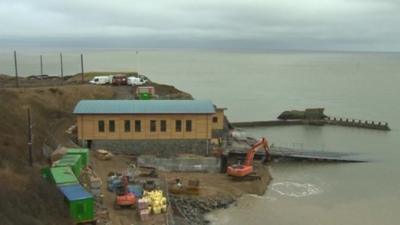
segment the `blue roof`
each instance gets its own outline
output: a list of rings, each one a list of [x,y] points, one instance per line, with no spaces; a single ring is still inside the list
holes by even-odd
[[[81,100],[76,106],[74,110],[74,114],[211,114],[215,113],[215,109],[213,103],[208,100]]]
[[[68,185],[58,186],[60,190],[69,201],[80,200],[91,198],[94,196],[87,191],[79,184],[70,184],[72,185]]]

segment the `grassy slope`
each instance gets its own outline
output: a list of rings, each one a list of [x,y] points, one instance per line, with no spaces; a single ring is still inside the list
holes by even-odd
[[[66,207],[63,203],[62,197],[58,192],[54,185],[49,184],[40,179],[39,170],[41,166],[45,165],[45,161],[41,156],[41,151],[43,144],[48,136],[51,125],[61,120],[70,120],[67,124],[71,124],[73,120],[71,113],[77,101],[82,98],[104,98],[102,99],[112,98],[113,92],[110,87],[103,87],[95,86],[81,85],[79,86],[71,86],[48,88],[6,89],[0,89],[0,175],[1,179],[0,196],[0,212],[1,224],[15,224],[22,225],[27,224],[31,225],[38,224],[71,224]],[[34,154],[35,163],[33,170],[27,165],[26,142],[27,131],[26,110],[27,106],[31,108],[34,125]]]

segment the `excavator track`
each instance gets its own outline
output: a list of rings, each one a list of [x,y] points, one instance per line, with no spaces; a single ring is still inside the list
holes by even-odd
[[[242,177],[231,176],[233,181],[248,181],[261,180],[261,176],[259,175],[255,172],[254,172],[250,174]]]

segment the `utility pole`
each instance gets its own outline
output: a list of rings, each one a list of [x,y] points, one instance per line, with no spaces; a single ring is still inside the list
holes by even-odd
[[[138,53],[140,52],[136,51],[136,71],[138,76],[139,74],[139,57]]]
[[[17,57],[16,51],[14,51],[14,60],[15,68],[16,84],[16,88],[19,88],[19,83],[18,72]]]
[[[27,109],[28,125],[28,156],[29,164],[32,168],[33,164],[32,147],[32,130],[31,117],[30,108]]]
[[[42,55],[40,55],[40,73],[41,71],[40,75],[43,75],[43,62]]]
[[[84,71],[83,58],[83,54],[81,54],[81,81],[83,84],[84,80]]]
[[[61,84],[63,84],[63,60],[62,53],[60,53],[60,62],[61,76]]]

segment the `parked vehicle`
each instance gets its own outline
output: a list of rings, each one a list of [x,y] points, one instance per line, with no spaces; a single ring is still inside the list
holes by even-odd
[[[90,79],[89,83],[99,85],[101,85],[110,83],[110,82],[112,78],[109,76],[96,76],[91,80]]]
[[[112,80],[112,84],[115,85],[127,85],[128,83],[127,84],[128,79],[127,76],[122,74],[117,74],[119,75],[114,75],[113,79]]]
[[[133,77],[128,77],[128,85],[133,85],[131,86],[138,85],[142,85],[146,83],[147,81],[147,80],[141,77],[135,77],[131,76]]]

